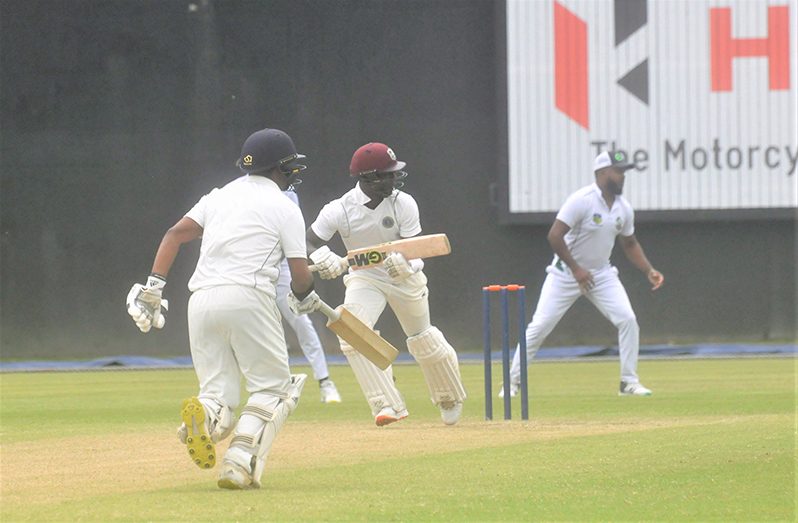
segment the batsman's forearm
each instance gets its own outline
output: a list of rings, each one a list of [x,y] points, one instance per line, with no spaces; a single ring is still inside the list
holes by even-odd
[[[180,241],[168,232],[162,240],[155,257],[151,272],[166,277],[172,266],[182,244]]]
[[[152,273],[166,277],[179,251],[181,245],[201,237],[203,230],[201,226],[188,217],[184,217],[168,230],[164,236],[158,249],[152,269]]]
[[[321,247],[326,244],[326,243],[317,236],[310,226],[306,231],[306,246],[308,253],[312,253]]]
[[[307,260],[298,258],[287,258],[288,262],[291,279],[290,287],[295,296],[301,300],[313,290],[314,284],[313,276],[308,268]]]

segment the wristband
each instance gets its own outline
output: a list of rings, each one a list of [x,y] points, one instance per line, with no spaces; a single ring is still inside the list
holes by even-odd
[[[158,289],[163,288],[166,284],[166,279],[165,277],[155,273],[152,273],[147,280],[146,287],[153,289]]]

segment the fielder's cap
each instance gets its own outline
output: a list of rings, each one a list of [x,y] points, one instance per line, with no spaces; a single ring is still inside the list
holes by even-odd
[[[304,155],[298,154],[293,141],[286,133],[278,129],[265,128],[250,135],[243,144],[240,157],[236,163],[244,172],[254,173],[277,167],[283,168],[305,157]]]
[[[594,159],[594,172],[595,172],[606,167],[616,167],[623,171],[624,171],[634,168],[634,164],[629,163],[627,155],[621,151],[603,151]]]
[[[394,152],[385,144],[376,142],[372,142],[364,145],[357,149],[353,155],[350,165],[350,175],[357,176],[378,172],[393,172],[400,171],[406,166],[406,162],[398,161]]]

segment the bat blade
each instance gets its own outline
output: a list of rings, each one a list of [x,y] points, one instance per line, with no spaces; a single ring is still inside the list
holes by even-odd
[[[451,247],[447,235],[440,232],[440,234],[424,235],[385,243],[363,248],[348,251],[347,257],[350,268],[354,271],[378,266],[382,264],[389,253],[398,252],[404,255],[406,259],[426,258],[451,254]]]
[[[400,352],[392,345],[341,305],[334,310],[322,302],[322,306],[319,310],[328,317],[327,327],[334,332],[356,350],[383,371],[391,365]]]

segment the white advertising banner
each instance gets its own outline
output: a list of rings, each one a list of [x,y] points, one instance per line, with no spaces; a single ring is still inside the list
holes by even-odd
[[[635,161],[636,169],[628,173],[624,194],[637,210],[789,209],[798,206],[797,53],[798,1],[788,0],[506,0],[508,155],[507,211],[512,214],[555,212],[571,192],[593,181],[592,160],[603,149],[622,149]]]

